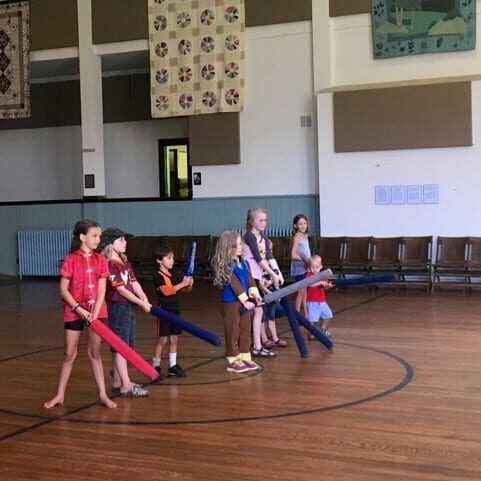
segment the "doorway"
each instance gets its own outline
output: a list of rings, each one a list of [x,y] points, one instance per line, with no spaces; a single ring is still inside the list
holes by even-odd
[[[183,139],[175,139],[159,140],[159,176],[160,196],[162,199],[175,200],[192,200],[192,171],[189,160],[189,153],[188,138]]]

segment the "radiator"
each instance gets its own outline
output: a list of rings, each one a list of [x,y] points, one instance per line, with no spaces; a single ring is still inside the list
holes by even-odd
[[[72,234],[70,230],[42,230],[40,231],[18,231],[18,253],[19,273],[20,279],[24,276],[59,276],[61,260],[69,253],[71,244]]]
[[[290,237],[294,234],[291,227],[287,227],[283,226],[285,227],[268,227],[265,231],[265,235],[268,237]],[[244,235],[246,229],[238,227],[234,227],[232,230],[235,232],[241,234],[239,235]]]

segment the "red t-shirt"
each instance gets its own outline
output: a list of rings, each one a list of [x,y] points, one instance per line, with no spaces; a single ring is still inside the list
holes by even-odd
[[[109,271],[110,271],[107,289],[106,300],[109,302],[130,302],[118,292],[116,288],[123,285],[126,289],[135,294],[135,292],[132,283],[136,281],[134,272],[129,262],[118,259],[111,259],[108,263]]]
[[[87,310],[92,310],[95,304],[97,296],[99,280],[104,278],[108,278],[109,273],[107,260],[102,256],[94,252],[87,253],[79,249],[65,258],[61,268],[60,275],[64,278],[69,279],[70,283],[68,289],[77,303],[83,308]],[[63,302],[62,309],[62,315],[64,322],[74,321],[78,319],[78,315],[72,311],[69,305]],[[104,300],[98,316],[101,319],[107,318],[107,307]]]
[[[321,286],[308,286],[307,289],[307,302],[324,302],[326,301],[326,297],[324,288]],[[309,271],[305,273],[305,278],[311,277],[315,274]]]

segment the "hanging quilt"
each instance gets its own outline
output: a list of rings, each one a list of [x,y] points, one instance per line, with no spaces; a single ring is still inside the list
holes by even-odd
[[[244,0],[148,0],[151,85],[151,108],[152,118],[241,111],[243,106],[244,68],[245,49],[244,44],[245,25],[244,12]]]
[[[0,118],[5,119],[13,118],[30,117],[30,88],[29,65],[29,2],[24,2],[0,4]]]

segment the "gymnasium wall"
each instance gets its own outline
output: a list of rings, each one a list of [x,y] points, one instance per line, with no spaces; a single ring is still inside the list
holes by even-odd
[[[267,210],[269,226],[274,227],[289,227],[294,214],[302,212],[312,219],[311,230],[314,234],[319,231],[318,195],[286,195],[264,196],[254,196],[209,198],[178,202],[152,201],[60,202],[56,203],[0,205],[0,222],[2,226],[0,266],[0,273],[14,276],[18,274],[17,257],[17,231],[22,229],[26,230],[47,229],[71,229],[76,220],[85,217],[96,219],[104,226],[118,226],[135,235],[219,235],[223,230],[244,227],[247,210],[252,207],[261,206]]]
[[[478,184],[481,172],[481,55],[479,46],[475,51],[420,55],[374,61],[372,53],[370,14],[347,15],[331,18],[318,10],[313,19],[313,34],[329,37],[330,47],[326,52],[325,46],[314,41],[314,77],[318,114],[318,137],[320,212],[321,235],[336,235],[340,234],[388,236],[401,235],[481,235],[481,218],[472,214],[481,208]],[[337,109],[334,97],[344,95],[371,105],[365,112],[384,114],[383,109],[389,108],[390,125],[386,126],[386,134],[398,125],[400,138],[379,150],[372,144],[383,143],[385,132],[378,123],[369,123],[370,128],[362,135],[369,136],[363,146],[349,146],[350,152],[335,152],[335,118],[344,114]],[[418,113],[436,101],[436,91],[461,93],[457,111],[441,108],[437,119],[431,125],[426,137],[436,129],[451,140],[462,137],[465,146],[434,148],[428,143],[425,148],[417,148],[418,135],[402,135],[406,119],[396,118],[396,102],[382,103],[379,99],[395,96],[396,89],[407,87],[418,100],[413,103],[409,127],[420,132],[426,127]],[[420,185],[435,184],[439,186],[439,204],[375,205],[375,186]],[[481,3],[477,0],[477,38],[480,39]],[[350,129],[353,139],[360,131],[351,117]],[[438,107],[449,105],[444,94],[437,96]],[[450,124],[452,117],[458,114],[459,121]],[[362,122],[362,111],[355,113]],[[417,96],[423,90],[427,95]]]

